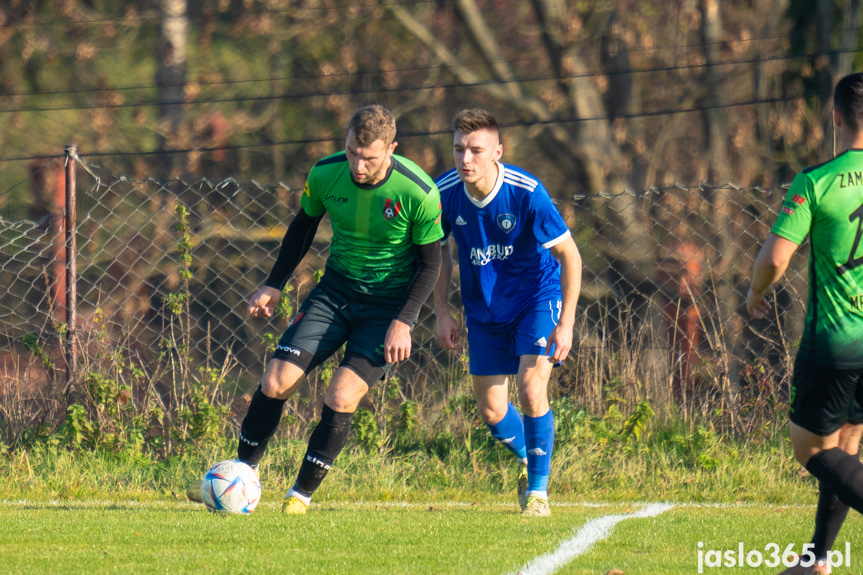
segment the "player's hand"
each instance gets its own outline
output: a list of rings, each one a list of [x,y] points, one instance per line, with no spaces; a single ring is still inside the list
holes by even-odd
[[[393,320],[386,334],[384,344],[384,354],[386,363],[393,363],[405,360],[409,357],[411,350],[412,343],[410,333],[411,327],[399,320]]]
[[[555,363],[562,363],[568,356],[572,348],[573,336],[573,325],[560,322],[552,331],[548,338],[547,345],[545,351],[545,356],[550,353],[552,346],[554,346],[554,354],[551,356]]]
[[[765,319],[773,308],[767,299],[767,296],[772,294],[774,290],[773,286],[770,286],[765,292],[761,293],[753,291],[751,287],[748,291],[746,301],[746,308],[748,313],[755,319]]]
[[[448,313],[436,314],[436,336],[439,343],[444,350],[453,350],[458,349],[458,345],[460,340],[460,331],[458,323],[452,315]]]
[[[249,303],[248,312],[251,317],[264,317],[268,318],[272,317],[275,308],[281,296],[281,292],[275,288],[266,286],[252,296]]]

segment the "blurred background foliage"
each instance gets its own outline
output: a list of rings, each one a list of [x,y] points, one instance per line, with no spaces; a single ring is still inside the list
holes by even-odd
[[[6,123],[0,138],[0,189],[6,190],[40,167],[41,157],[61,155],[65,143],[78,143],[81,156],[136,178],[198,177],[251,179],[300,187],[313,161],[342,147],[343,128],[355,107],[378,102],[394,110],[399,122],[399,150],[435,176],[451,166],[448,126],[453,114],[465,107],[488,107],[504,125],[505,159],[541,175],[553,195],[560,197],[705,181],[769,186],[787,182],[799,168],[823,160],[832,150],[830,93],[836,78],[853,70],[860,57],[860,0],[677,0],[664,2],[623,0],[426,0],[349,2],[341,0],[173,0],[120,2],[107,0],[8,1],[0,4],[0,111]],[[24,215],[29,201],[27,188],[0,196],[4,215]]]

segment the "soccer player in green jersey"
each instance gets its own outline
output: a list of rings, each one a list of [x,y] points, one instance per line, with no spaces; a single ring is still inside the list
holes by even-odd
[[[830,573],[826,559],[850,506],[863,514],[863,464],[856,458],[863,429],[863,219],[863,72],[843,77],[835,87],[833,117],[842,152],[832,160],[805,170],[796,176],[772,231],[756,259],[751,286],[747,296],[747,310],[755,318],[766,318],[772,310],[766,296],[772,291],[771,287],[784,273],[796,249],[808,236],[810,249],[809,296],[804,330],[794,367],[789,418],[795,457],[819,482],[820,493],[816,514],[816,528],[811,545],[806,545],[799,564],[786,570],[785,574]]]
[[[343,358],[327,388],[321,419],[312,434],[295,483],[286,496],[282,511],[292,514],[304,514],[313,495],[347,441],[352,415],[370,386],[382,378],[389,364],[407,359],[411,350],[410,331],[420,309],[432,291],[440,270],[441,209],[439,192],[430,177],[411,161],[394,154],[396,126],[390,111],[380,105],[357,109],[347,126],[345,151],[321,159],[310,171],[302,194],[300,211],[288,227],[280,252],[264,287],[251,297],[248,311],[252,317],[270,317],[281,296],[281,290],[310,247],[321,219],[328,212],[333,232],[325,273],[284,333],[254,395],[239,434],[238,459],[256,468],[278,425],[285,401],[299,388],[308,373],[346,344]]]

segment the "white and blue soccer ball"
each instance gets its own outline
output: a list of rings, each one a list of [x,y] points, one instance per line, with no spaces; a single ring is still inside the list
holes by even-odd
[[[201,492],[204,504],[212,512],[228,514],[249,514],[254,510],[260,500],[262,488],[256,473],[249,465],[237,460],[226,460],[215,464],[207,472],[202,483]]]

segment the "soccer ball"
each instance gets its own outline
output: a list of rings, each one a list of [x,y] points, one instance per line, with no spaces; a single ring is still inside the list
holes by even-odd
[[[215,464],[206,473],[201,488],[201,494],[205,505],[211,512],[224,513],[249,514],[254,510],[260,499],[262,489],[261,484],[254,470],[246,464],[237,460],[226,460]]]

